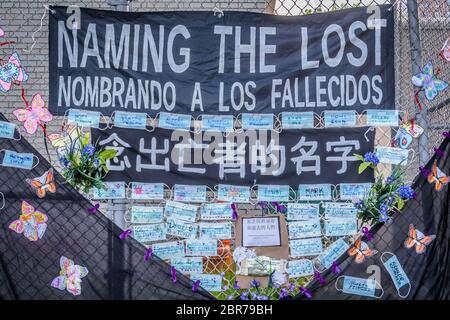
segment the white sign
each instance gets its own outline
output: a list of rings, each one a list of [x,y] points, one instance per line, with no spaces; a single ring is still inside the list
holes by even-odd
[[[281,242],[280,225],[279,217],[257,217],[253,218],[242,218],[242,245],[245,247],[256,247],[277,246],[281,246]]]

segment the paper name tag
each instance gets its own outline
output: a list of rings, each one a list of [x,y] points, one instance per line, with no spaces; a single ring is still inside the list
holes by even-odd
[[[326,249],[324,253],[321,254],[318,258],[319,261],[325,269],[327,269],[332,266],[333,262],[335,261],[349,249],[349,246],[347,242],[346,242],[341,238],[337,240]]]
[[[67,122],[70,124],[76,124],[82,127],[87,127],[98,128],[100,123],[100,119],[101,115],[100,112],[83,110],[73,109],[69,109],[68,117]]]
[[[0,138],[14,139],[15,129],[15,124],[7,122],[1,121],[0,122]]]
[[[217,256],[217,252],[218,242],[217,240],[207,240],[187,239],[189,240],[185,240],[185,248],[186,256],[206,256],[204,257],[213,256]]]
[[[205,202],[206,200],[206,186],[185,185],[181,185],[177,184],[174,187],[174,200],[178,201],[189,202]]]
[[[196,220],[198,207],[193,205],[178,202],[172,201],[167,201],[165,207],[165,214],[169,217],[170,217],[190,222],[195,222]]]
[[[353,203],[352,203],[327,202],[323,204],[325,217],[326,219],[337,218],[353,219],[356,218],[356,215],[358,211],[355,207]]]
[[[314,237],[321,236],[321,229],[320,220],[313,220],[299,221],[289,222],[288,225],[289,239],[304,238]]]
[[[274,118],[273,114],[257,114],[243,113],[241,117],[242,128],[245,129],[273,129],[274,122]]]
[[[324,111],[324,126],[327,127],[336,127],[355,126],[356,124],[356,112],[354,111]]]
[[[199,225],[200,235],[200,239],[218,239],[216,240],[230,239],[232,238],[232,234],[231,223],[200,223]]]
[[[219,184],[218,187],[218,196],[217,196],[219,201],[224,201],[240,203],[249,203],[250,201],[250,188],[248,187],[238,186]]]
[[[171,266],[175,267],[176,270],[184,274],[201,273],[203,272],[203,266],[202,257],[188,257],[186,258],[175,258],[171,259]]]
[[[343,286],[342,291],[348,294],[352,294],[371,297],[375,297],[376,284],[375,280],[371,279],[367,279],[348,276],[344,276]]]
[[[131,182],[131,198],[137,200],[164,200],[164,183],[147,183]]]
[[[157,243],[153,244],[152,247],[153,253],[161,259],[163,260],[167,260],[173,258],[183,257],[184,255],[184,245],[182,241],[170,241],[172,242]]]
[[[290,240],[289,243],[290,250],[291,254],[291,256],[299,256],[297,257],[306,256],[314,256],[319,254],[323,252],[323,247],[321,238],[310,238],[308,239],[304,239]]]
[[[372,186],[372,183],[361,183],[357,184],[345,183],[341,183],[340,186],[340,199],[343,200],[359,200],[365,198]]]
[[[289,193],[290,189],[289,186],[283,185],[258,185],[258,189],[257,196],[258,201],[278,202],[279,201],[289,201]]]
[[[137,113],[120,111],[116,111],[114,115],[114,126],[123,128],[144,129],[146,128],[147,122],[147,115],[144,113]]]
[[[299,200],[305,201],[306,200],[332,200],[332,188],[331,184],[303,184],[299,185]]]
[[[233,116],[229,115],[202,115],[201,124],[203,132],[204,131],[232,132],[234,129],[234,121]]]
[[[167,234],[178,237],[183,238],[193,239],[197,237],[198,228],[198,224],[188,223],[184,222],[184,221],[172,218],[168,218],[166,224],[166,230]]]
[[[357,233],[357,223],[356,219],[345,219],[341,220],[326,220],[324,225],[325,235],[328,236],[338,236],[353,235]]]
[[[157,206],[131,206],[131,216],[130,221],[132,224],[153,223],[162,223],[164,216],[164,208]]]
[[[2,165],[6,167],[11,167],[25,169],[30,170],[33,168],[33,164],[34,156],[32,153],[19,153],[9,150],[5,150],[4,153],[5,153],[3,158]]]
[[[132,234],[134,239],[141,242],[148,242],[164,240],[166,239],[165,231],[165,227],[164,224],[154,224],[150,225],[134,226],[132,228]]]
[[[300,260],[292,260],[288,262],[287,273],[288,271],[289,277],[290,278],[295,278],[307,276],[312,275],[314,274],[314,270],[312,260],[302,259]]]
[[[231,208],[231,204],[229,203],[210,203],[212,204],[207,204],[203,205],[200,211],[201,213],[201,219],[204,220],[231,220],[233,216],[233,212]]]
[[[198,280],[200,281],[200,286],[207,290],[211,292],[218,292],[222,291],[222,278],[220,275],[208,274],[191,274],[190,279],[194,282]]]
[[[125,182],[104,182],[106,189],[102,189],[94,188],[93,191],[93,198],[96,199],[124,199],[126,196],[126,186]]]
[[[161,112],[159,115],[158,126],[162,128],[171,129],[173,129],[190,130],[191,124],[191,119],[192,119],[190,115],[176,114]]]
[[[289,129],[310,128],[314,128],[314,113],[312,112],[283,112],[281,113],[282,119],[282,128],[285,129]]]
[[[299,203],[288,203],[287,206],[287,220],[304,220],[315,219],[319,217],[319,205],[317,204]]]
[[[399,165],[403,165],[403,166],[407,165],[408,161],[409,150],[408,149],[404,149],[391,147],[376,147],[376,154],[379,159],[381,163]]]
[[[378,110],[370,109],[368,110],[367,111],[367,125],[372,126],[398,126],[399,121],[399,117],[398,110]]]

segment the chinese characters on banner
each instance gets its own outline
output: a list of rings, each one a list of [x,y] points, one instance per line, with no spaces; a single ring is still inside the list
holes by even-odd
[[[299,184],[332,183],[330,184],[372,182],[374,176],[368,171],[358,176],[359,161],[353,156],[354,153],[363,154],[374,149],[374,132],[362,128],[339,128],[290,130],[281,132],[258,130],[249,130],[238,133],[230,133],[226,137],[219,133],[212,132],[194,133],[156,128],[153,132],[115,128],[102,131],[97,129],[92,130],[93,140],[105,147],[117,150],[117,156],[106,164],[110,170],[106,177],[107,181],[146,182],[163,182],[171,186],[177,184],[206,185],[212,187],[220,183],[241,185],[268,184],[289,185],[296,190]]]

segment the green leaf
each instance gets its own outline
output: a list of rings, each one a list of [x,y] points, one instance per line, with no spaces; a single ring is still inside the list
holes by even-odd
[[[366,170],[370,165],[370,163],[366,162],[364,162],[360,164],[358,170],[358,174],[360,174]]]
[[[359,160],[363,162],[365,161],[363,156],[358,154],[353,154],[353,156],[357,158]]]
[[[99,159],[102,160],[106,160],[111,159],[115,157],[117,153],[117,151],[112,149],[106,149],[99,153]]]
[[[399,198],[398,198],[397,202],[397,206],[398,210],[402,210],[405,205],[405,201],[403,199]]]

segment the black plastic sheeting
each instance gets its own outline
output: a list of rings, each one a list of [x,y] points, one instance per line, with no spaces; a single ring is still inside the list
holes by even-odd
[[[0,210],[0,299],[168,299],[173,300],[184,299],[214,299],[209,293],[200,287],[197,292],[192,292],[192,281],[178,273],[176,284],[171,279],[170,266],[155,256],[145,263],[143,258],[147,249],[129,236],[123,241],[118,237],[122,231],[100,212],[89,214],[86,209],[92,207],[91,203],[69,185],[63,183],[64,179],[56,171],[57,193],[48,195],[42,200],[37,197],[24,179],[39,177],[52,166],[23,138],[19,141],[0,139],[0,150],[7,149],[22,153],[34,153],[39,159],[39,165],[31,170],[18,169],[0,166],[0,192],[4,193],[6,200],[5,207]],[[23,199],[48,216],[47,229],[42,239],[32,242],[25,238],[23,234],[18,234],[8,228],[10,222],[19,219]],[[70,259],[78,265],[85,266],[90,273],[81,280],[81,295],[74,296],[68,292],[51,287],[52,280],[59,275],[60,269],[59,261],[62,255]],[[0,120],[7,121],[1,113]]]
[[[375,236],[373,240],[369,242],[369,246],[380,252],[361,264],[356,264],[354,257],[350,257],[346,254],[338,260],[341,271],[339,274],[334,274],[329,270],[321,275],[328,281],[323,287],[315,280],[309,287],[314,300],[320,299],[343,300],[375,299],[359,296],[346,294],[336,290],[335,283],[338,277],[343,275],[364,278],[368,278],[377,266],[381,272],[381,285],[385,293],[380,299],[387,300],[402,299],[398,294],[389,274],[380,260],[381,253],[390,252],[396,255],[411,283],[411,291],[406,299],[417,300],[446,300],[450,298],[450,236],[449,189],[448,185],[438,192],[420,173],[413,185],[417,195],[415,199],[408,201],[404,209],[399,213],[394,215],[390,223],[375,225],[370,232]],[[436,239],[428,246],[424,254],[418,255],[414,248],[408,249],[404,246],[410,224],[427,235],[436,235]],[[450,144],[447,137],[439,148],[445,153],[443,158],[435,155],[425,167],[430,170],[436,158],[438,166],[447,176],[450,172]],[[301,293],[297,298],[306,299]],[[406,290],[402,288],[400,293],[404,294]],[[338,287],[343,287],[341,279]],[[367,241],[365,236],[362,241]]]

